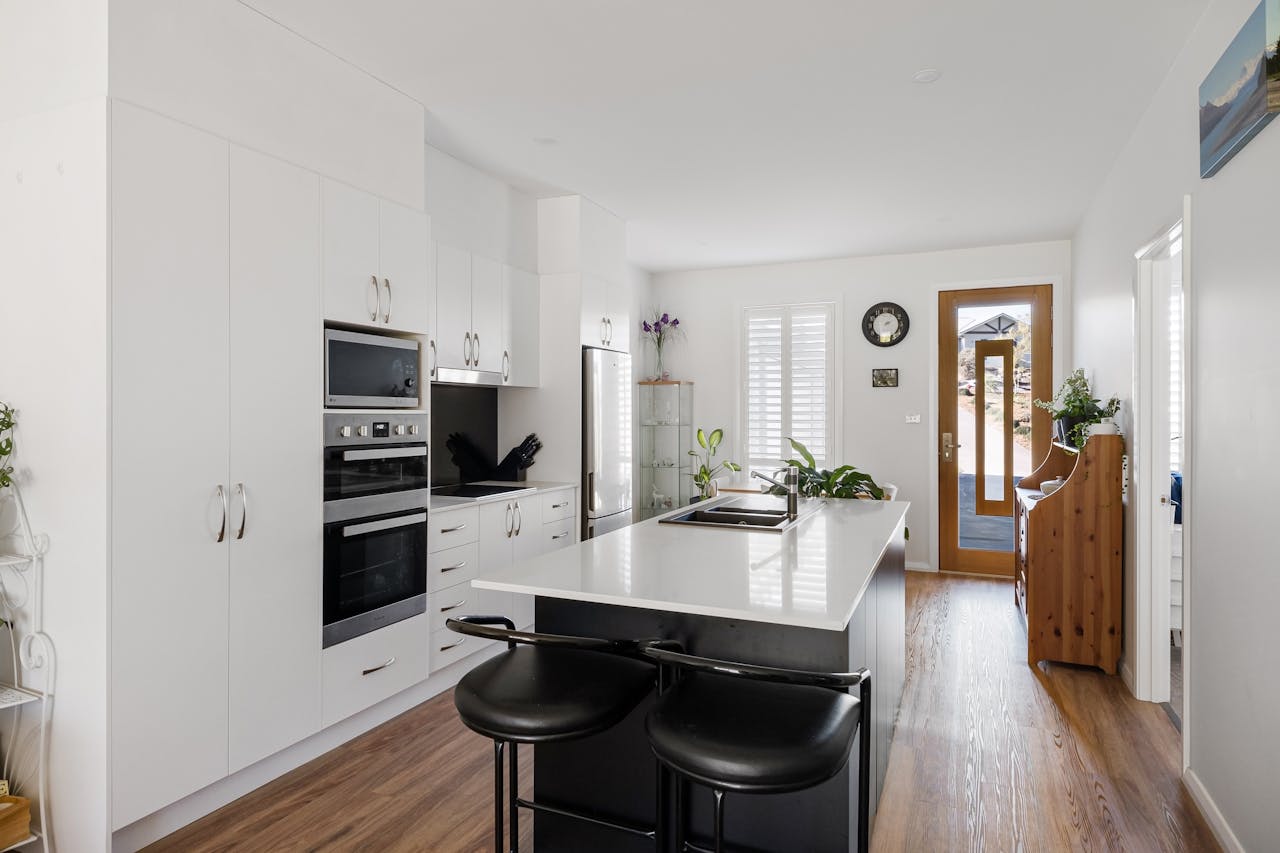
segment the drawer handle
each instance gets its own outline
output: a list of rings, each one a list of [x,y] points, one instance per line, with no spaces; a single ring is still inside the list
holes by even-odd
[[[455,565],[441,568],[440,571],[442,573],[450,572],[456,570],[463,569],[467,564],[466,560],[460,562]]]
[[[461,645],[465,640],[463,639],[459,639],[453,643],[439,647],[439,652],[444,652],[455,648]]]
[[[466,599],[464,599],[452,605],[447,606],[440,608],[440,613],[445,613],[456,609],[462,606],[466,603]]]
[[[569,501],[564,502],[550,505],[552,509],[560,509],[569,506]]]
[[[379,671],[388,667],[395,663],[396,659],[394,656],[383,663],[379,665],[362,671],[362,676],[366,676]]]
[[[551,537],[552,541],[567,537],[570,534],[567,532],[563,532],[565,533],[556,534]]]
[[[456,526],[448,528],[442,528],[440,531],[441,534],[444,534],[461,531],[467,527],[467,523],[462,523]]]

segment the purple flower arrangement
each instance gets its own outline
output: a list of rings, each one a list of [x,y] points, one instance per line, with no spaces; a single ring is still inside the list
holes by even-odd
[[[655,311],[653,319],[642,321],[642,331],[645,337],[653,343],[656,351],[656,379],[665,379],[670,378],[663,366],[663,348],[672,339],[684,335],[679,319],[672,317],[666,312],[659,314]]]

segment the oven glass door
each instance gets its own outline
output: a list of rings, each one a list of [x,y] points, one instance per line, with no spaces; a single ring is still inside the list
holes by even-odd
[[[419,395],[418,374],[419,346],[416,341],[328,329],[326,333],[326,401],[328,405],[355,406],[417,407]]]
[[[372,447],[330,447],[325,449],[324,472],[324,501],[332,501],[427,489],[429,472],[427,445],[419,443],[411,445],[388,445]]]
[[[428,516],[423,509],[413,512],[326,524],[324,531],[324,585],[323,604],[326,646],[425,611]]]

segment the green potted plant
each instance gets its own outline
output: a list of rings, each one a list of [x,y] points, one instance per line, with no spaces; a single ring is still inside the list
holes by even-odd
[[[725,471],[738,472],[742,468],[737,464],[728,460],[713,464],[717,449],[723,438],[723,429],[719,428],[715,429],[708,435],[703,429],[699,428],[696,435],[697,442],[703,451],[689,450],[688,454],[699,460],[701,466],[692,475],[694,484],[699,490],[699,500],[713,497],[713,487],[712,482],[717,475]]]
[[[1051,401],[1034,400],[1034,405],[1049,412],[1054,419],[1057,437],[1059,441],[1078,448],[1084,445],[1090,425],[1099,423],[1105,418],[1112,418],[1119,411],[1120,401],[1114,394],[1104,406],[1099,399],[1094,397],[1083,369],[1076,369],[1063,383]]]
[[[785,464],[797,468],[799,475],[799,494],[806,497],[826,497],[846,499],[857,498],[883,500],[884,491],[868,474],[858,471],[853,465],[843,465],[833,469],[821,469],[816,466],[816,460],[806,446],[793,438],[787,438],[794,451],[801,458],[785,460]],[[786,491],[776,486],[768,490],[770,494],[783,495]]]
[[[12,484],[13,467],[8,463],[13,451],[13,442],[12,431],[16,423],[16,413],[14,409],[0,400],[0,489],[8,487]]]

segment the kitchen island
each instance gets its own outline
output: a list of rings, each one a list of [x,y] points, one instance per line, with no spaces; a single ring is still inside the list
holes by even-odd
[[[872,776],[869,780],[873,823],[902,689],[905,664],[905,502],[801,500],[799,521],[783,532],[681,526],[654,519],[515,565],[503,573],[472,581],[477,588],[535,595],[535,626],[538,631],[615,638],[663,637],[678,640],[693,654],[782,667],[836,671],[872,669]],[[642,725],[652,700],[647,700],[615,729],[581,741],[536,746],[534,800],[569,805],[640,824],[653,823],[657,771]],[[855,850],[859,778],[854,760],[838,776],[810,790],[775,796],[730,796],[726,812],[727,844],[742,849],[836,851]],[[535,843],[538,850],[652,851],[651,842],[545,813],[536,814]],[[704,788],[692,785],[687,828],[692,839],[705,838],[711,826],[711,794]],[[709,509],[730,504],[772,509],[785,506],[785,499],[759,495],[726,497],[698,506]]]

